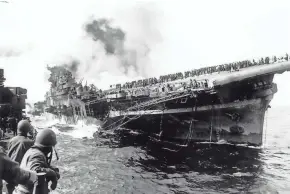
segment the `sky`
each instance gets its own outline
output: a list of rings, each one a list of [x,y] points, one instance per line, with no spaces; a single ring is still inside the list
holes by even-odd
[[[4,69],[7,86],[20,86],[28,89],[28,101],[33,102],[44,99],[44,95],[50,86],[47,80],[49,75],[46,69],[47,64],[59,64],[69,62],[73,59],[80,61],[80,66],[77,76],[80,80],[83,76],[90,83],[94,83],[98,88],[103,88],[115,83],[123,82],[143,77],[150,77],[168,73],[176,72],[241,60],[276,55],[280,56],[287,52],[290,53],[290,12],[288,11],[290,4],[289,0],[257,0],[253,1],[245,0],[204,0],[200,1],[188,0],[157,0],[153,1],[131,0],[108,0],[104,1],[96,0],[64,0],[60,1],[52,0],[48,1],[38,0],[8,0],[9,3],[0,3],[0,67]],[[126,75],[118,58],[106,55],[102,45],[91,38],[84,29],[85,24],[98,18],[106,18],[111,20],[113,25],[123,30],[126,34],[126,48],[136,50],[137,54],[136,64],[138,73],[131,67]],[[290,72],[280,75],[276,75],[274,80],[278,85],[278,92],[270,105],[274,106],[290,105],[290,93],[288,87]],[[150,50],[148,54],[144,54],[144,48]],[[92,59],[92,55],[97,57]]]

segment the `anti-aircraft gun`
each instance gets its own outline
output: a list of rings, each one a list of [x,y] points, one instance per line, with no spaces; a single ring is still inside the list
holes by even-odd
[[[5,80],[4,75],[4,69],[0,69],[0,117],[4,117],[13,116],[19,118],[17,119],[22,119],[23,117],[24,110],[26,106],[27,92],[27,90],[23,88],[19,87],[5,87],[4,84]]]

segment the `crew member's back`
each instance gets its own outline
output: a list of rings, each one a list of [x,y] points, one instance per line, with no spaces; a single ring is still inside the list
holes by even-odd
[[[17,127],[17,131],[18,135],[14,137],[9,141],[8,146],[8,155],[12,160],[17,162],[20,164],[23,157],[26,152],[34,143],[34,141],[30,140],[27,136],[28,132],[30,132],[31,128],[31,127],[30,123],[26,120],[22,120],[18,123]]]
[[[54,146],[57,144],[56,135],[52,130],[48,129],[43,129],[36,136],[34,145],[26,152],[22,160],[20,167],[26,170],[33,171],[40,173],[45,173],[45,179],[42,183],[40,180],[39,185],[38,192],[42,194],[48,194],[50,190],[55,190],[57,186],[58,180],[60,176],[58,168],[51,166],[52,152],[53,154]],[[33,194],[34,184],[18,184],[13,194]]]
[[[31,127],[30,123],[26,120],[22,120],[18,123],[17,128],[17,136],[13,137],[9,142],[8,145],[8,150],[7,154],[10,159],[18,163],[19,165],[21,162],[23,157],[27,151],[34,143],[34,141],[30,140],[27,136],[28,132],[30,132],[31,128]],[[8,194],[12,194],[13,191],[16,185],[9,183],[6,185],[8,192]]]

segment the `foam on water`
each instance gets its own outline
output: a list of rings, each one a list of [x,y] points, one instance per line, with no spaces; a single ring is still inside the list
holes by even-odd
[[[57,132],[55,133],[67,135],[71,136],[75,138],[86,138],[91,139],[93,138],[93,134],[99,130],[100,126],[95,125],[91,124],[90,125],[82,124],[82,122],[79,122],[75,125],[67,125],[67,127],[73,128],[72,130],[64,132],[64,131],[59,130],[59,128],[54,126],[53,129],[54,130]]]
[[[58,133],[58,140],[57,151],[61,160],[53,160],[53,165],[58,166],[62,174],[57,189],[51,193],[58,194],[72,193],[76,194],[115,193],[195,193],[199,194],[206,193],[290,193],[289,180],[290,169],[289,132],[290,108],[284,108],[280,110],[270,109],[267,131],[265,129],[267,148],[255,149],[242,146],[226,146],[230,143],[221,140],[217,145],[209,146],[205,143],[196,144],[192,147],[184,148],[179,152],[174,152],[163,149],[164,146],[152,141],[138,133],[133,132],[107,137],[91,140],[81,139],[81,137],[92,137],[93,132],[98,130],[98,124],[90,125],[86,121],[81,121],[75,125],[66,125],[63,121],[38,117],[33,118],[33,125],[39,128],[50,127]]]
[[[58,122],[60,122],[55,119],[45,118],[47,117],[41,116],[34,116],[36,117],[31,117],[32,124],[36,129],[43,128],[47,128],[52,126],[58,123]]]
[[[83,120],[79,120],[76,124],[66,124],[65,120],[63,119],[56,119],[52,117],[48,117],[47,115],[43,116],[39,116],[31,118],[32,124],[36,129],[36,130],[40,130],[46,128],[51,128],[57,134],[69,135],[70,136],[74,138],[86,138],[90,139],[93,138],[93,134],[99,130],[100,126],[101,125],[93,124],[85,124],[87,123]]]

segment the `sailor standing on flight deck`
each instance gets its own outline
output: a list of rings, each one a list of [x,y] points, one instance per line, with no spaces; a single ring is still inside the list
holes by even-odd
[[[20,167],[24,169],[34,171],[38,173],[45,173],[45,181],[40,184],[41,191],[37,191],[41,194],[48,194],[49,190],[48,186],[51,181],[50,190],[56,190],[57,182],[60,177],[58,169],[53,167],[50,165],[53,151],[53,147],[57,144],[56,135],[52,130],[48,129],[44,129],[37,134],[34,145],[26,152],[22,160]],[[19,184],[15,189],[14,194],[32,194],[35,185],[27,183],[29,184]]]
[[[29,122],[26,120],[22,120],[18,123],[17,128],[17,136],[14,137],[9,141],[8,146],[8,150],[7,154],[10,158],[11,159],[19,164],[21,163],[23,157],[26,152],[34,143],[34,141],[30,140],[27,136],[28,132],[31,130],[31,126]],[[7,184],[7,186],[8,194],[12,194],[13,191],[16,185],[11,184]]]

